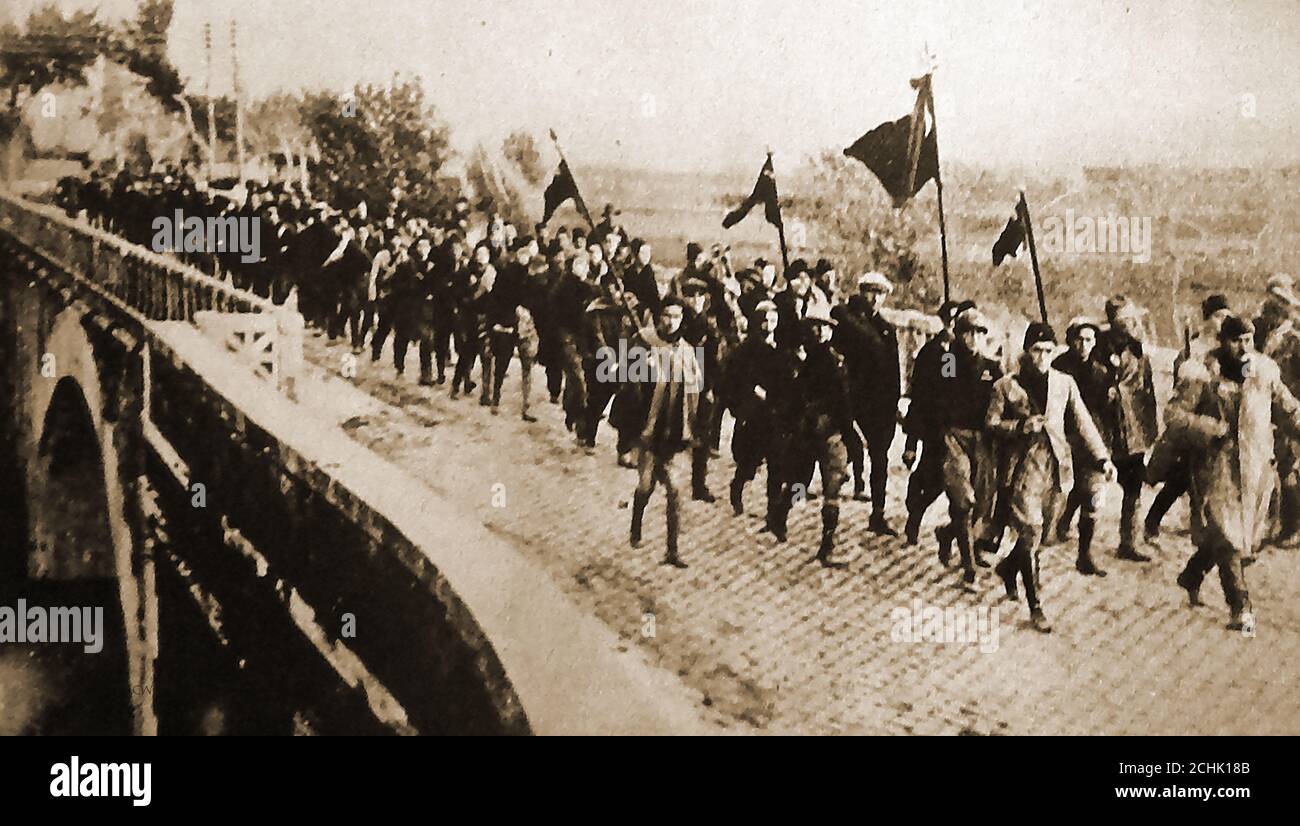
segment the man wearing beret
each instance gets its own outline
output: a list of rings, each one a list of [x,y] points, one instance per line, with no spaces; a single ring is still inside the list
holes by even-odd
[[[1278,367],[1269,357],[1253,351],[1253,329],[1249,323],[1232,315],[1223,322],[1218,345],[1195,369],[1190,370],[1165,411],[1169,434],[1191,448],[1191,529],[1196,551],[1176,581],[1187,592],[1192,607],[1200,605],[1199,588],[1206,574],[1216,566],[1231,616],[1228,628],[1254,634],[1254,619],[1243,571],[1243,558],[1253,555],[1264,541],[1275,474],[1271,472],[1274,449],[1274,426],[1294,436],[1300,435],[1300,404],[1282,381]]]
[[[1038,600],[1038,550],[1044,522],[1051,519],[1056,498],[1075,484],[1074,469],[1092,463],[1108,480],[1116,477],[1104,442],[1073,378],[1049,365],[1056,350],[1055,332],[1046,323],[1030,323],[1024,339],[1024,351],[1017,371],[996,381],[984,423],[999,441],[998,475],[1001,489],[1005,491],[1008,522],[1018,536],[1013,550],[995,569],[1003,581],[1009,599],[1018,599],[1016,580],[1022,580],[1034,628],[1043,633],[1052,631]],[[1066,432],[1075,434],[1073,442]]]

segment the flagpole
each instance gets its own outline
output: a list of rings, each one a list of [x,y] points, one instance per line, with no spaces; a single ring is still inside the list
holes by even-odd
[[[555,130],[553,128],[549,130],[549,134],[560,158],[561,162],[569,172],[570,177],[573,179],[575,190],[579,191],[575,200],[577,205],[580,205],[580,211],[584,219],[588,222],[589,228],[594,230],[596,226],[585,204],[581,199],[580,191],[576,185],[576,178],[573,178],[572,168],[567,164],[567,160],[561,147]]]
[[[568,171],[575,188],[575,203],[580,205],[580,211],[590,228],[594,230],[595,225],[585,204],[582,200],[580,191],[573,176],[571,167],[567,164],[567,160],[559,143],[558,138],[554,129],[550,129],[549,134],[564,166]],[[643,321],[636,316],[627,303],[625,290],[616,300],[619,307],[632,325],[633,331],[640,331]],[[614,270],[614,264],[611,259],[608,263],[612,273]],[[613,299],[608,290],[604,290],[605,294]]]
[[[1017,208],[1021,214],[1025,229],[1035,283],[1041,319],[1044,324],[1048,324],[1048,316],[1045,301],[1044,289],[1037,257],[1031,218],[1024,192],[1021,189],[1019,202]]]
[[[944,293],[944,301],[951,301],[950,288],[949,263],[947,245],[945,213],[943,203],[943,185],[938,153],[937,122],[933,100],[932,79],[926,83],[929,87],[927,97],[927,102],[931,120],[931,127],[934,138],[936,159],[935,177],[941,246],[941,253]],[[924,141],[924,129],[922,131],[922,141]]]
[[[781,221],[777,224],[779,244],[783,263],[783,275],[788,271],[790,266],[788,257],[788,253],[783,224],[783,215]],[[774,191],[777,196],[777,205],[778,215],[780,210],[779,201],[779,189],[775,184],[776,179],[774,165],[772,174]],[[773,153],[769,150],[767,153],[768,164],[772,164]]]

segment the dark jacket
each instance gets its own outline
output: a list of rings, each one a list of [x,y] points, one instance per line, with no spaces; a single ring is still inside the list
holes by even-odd
[[[658,290],[657,280],[652,265],[648,264],[641,267],[632,267],[627,273],[625,281],[625,289],[635,295],[640,308],[648,308],[653,318],[657,317],[661,308],[661,300]]]
[[[953,340],[946,330],[928,340],[919,350],[914,360],[909,385],[909,408],[903,427],[909,438],[925,440],[938,436],[944,418],[943,409],[946,398],[944,369],[945,363],[952,364],[948,357],[954,346]]]
[[[984,356],[968,353],[962,346],[955,346],[952,351],[954,356],[952,377],[943,377],[944,386],[943,402],[937,419],[943,428],[978,430],[983,430],[995,383],[1003,374],[998,362]]]
[[[739,421],[765,421],[773,424],[790,420],[790,412],[795,408],[797,360],[790,351],[778,345],[769,345],[759,331],[755,330],[733,353],[727,364],[723,381],[722,398]],[[761,400],[755,392],[755,387],[762,387],[766,397]]]
[[[880,315],[872,313],[866,299],[854,295],[847,303],[833,308],[832,317],[838,322],[833,340],[836,347],[844,356],[853,392],[858,416],[882,425],[896,419],[901,392],[898,342],[895,328]]]

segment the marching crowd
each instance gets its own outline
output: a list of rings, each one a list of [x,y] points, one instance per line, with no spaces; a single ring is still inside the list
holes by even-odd
[[[715,503],[707,482],[709,459],[719,456],[724,412],[736,420],[729,447],[736,463],[727,498],[736,515],[744,514],[746,487],[766,465],[765,531],[784,543],[789,512],[818,475],[822,531],[816,560],[833,569],[848,564],[836,542],[842,492],[851,481],[853,498],[872,503],[869,531],[896,537],[884,514],[889,453],[901,424],[908,481],[904,542],[917,546],[924,513],[944,495],[949,520],[935,530],[940,561],[950,566],[955,546],[963,584],[973,587],[1010,530],[1015,546],[993,568],[1012,600],[1023,589],[1034,628],[1051,631],[1038,597],[1040,548],[1064,542],[1078,514],[1076,569],[1083,575],[1105,577],[1092,543],[1104,493],[1116,482],[1121,493],[1118,558],[1138,564],[1173,501],[1189,496],[1194,554],[1176,581],[1197,606],[1202,579],[1217,566],[1234,629],[1254,624],[1243,569],[1266,541],[1294,548],[1300,529],[1300,328],[1300,302],[1287,275],[1274,276],[1255,322],[1218,294],[1203,300],[1203,328],[1183,346],[1161,426],[1141,307],[1119,295],[1105,302],[1105,319],[1073,318],[1062,340],[1045,322],[1028,325],[1019,362],[1006,373],[989,352],[989,322],[972,301],[946,302],[937,310],[942,326],[913,359],[904,416],[898,333],[882,312],[893,286],[885,273],[867,272],[842,283],[831,262],[796,260],[783,272],[762,258],[735,272],[726,249],[689,244],[679,274],[657,269],[651,245],[618,227],[611,207],[593,227],[522,230],[491,214],[483,225],[464,197],[432,215],[415,214],[396,187],[388,204],[372,211],[358,198],[327,205],[293,184],[249,184],[246,198],[229,198],[176,172],[138,179],[125,175],[62,182],[55,198],[63,207],[141,244],[150,242],[152,217],[179,209],[186,214],[256,218],[263,227],[258,261],[218,260],[237,285],[282,303],[294,290],[306,321],[379,360],[390,337],[394,367],[402,374],[413,346],[421,385],[450,385],[450,398],[473,395],[496,415],[512,360],[520,362],[521,417],[529,422],[534,363],[544,370],[546,391],[582,450],[593,453],[602,421],[615,431],[619,464],[637,469],[629,541],[640,546],[644,512],[656,486],[667,495],[667,565],[687,567],[679,550],[678,462],[689,465],[691,497]],[[638,352],[655,354],[647,377],[622,368]],[[209,272],[217,253],[180,253]],[[1161,486],[1144,518],[1140,499],[1147,484]]]

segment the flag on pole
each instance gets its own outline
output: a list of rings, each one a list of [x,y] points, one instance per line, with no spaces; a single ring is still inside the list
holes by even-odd
[[[559,206],[570,199],[574,200],[577,209],[590,226],[594,224],[570,170],[566,160],[561,158],[559,167],[553,179],[544,192],[544,209],[542,224],[546,224]]]
[[[762,203],[764,207],[766,220],[779,229],[783,227],[772,157],[770,152],[761,170],[751,195],[736,209],[726,215],[722,223],[723,229],[729,229],[743,220],[755,205]]]
[[[992,260],[994,266],[998,266],[1008,257],[1016,258],[1019,250],[1024,246],[1026,239],[1026,234],[1019,203],[1017,203],[1015,215],[1009,218],[1005,227],[992,248]]]
[[[926,129],[926,112],[933,123],[933,104],[929,74],[911,81],[913,87],[918,90],[913,112],[895,121],[884,123],[868,132],[843,151],[844,155],[859,161],[874,173],[891,197],[896,208],[901,207],[931,179],[938,180],[939,171],[936,133],[933,127]]]

